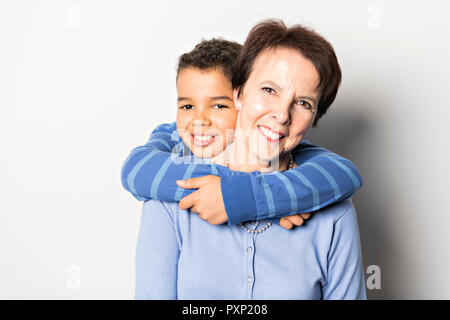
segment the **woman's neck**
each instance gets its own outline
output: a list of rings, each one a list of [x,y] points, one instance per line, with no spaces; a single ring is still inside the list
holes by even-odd
[[[245,140],[235,136],[234,141],[229,144],[223,152],[216,157],[212,159],[212,162],[229,167],[232,171],[251,172],[256,171],[265,172],[269,172],[287,170],[289,165],[289,154],[283,154],[274,160],[270,161],[266,161],[259,158],[250,152],[248,146],[245,142]]]

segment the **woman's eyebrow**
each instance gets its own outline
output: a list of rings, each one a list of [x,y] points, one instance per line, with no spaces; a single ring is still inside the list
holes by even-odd
[[[313,105],[317,105],[317,103],[316,99],[309,96],[299,96],[295,98],[297,99],[295,100],[300,100],[302,99],[309,100],[315,104]]]
[[[272,81],[271,80],[267,80],[267,81],[260,82],[262,83],[259,85],[263,85],[266,84],[271,86],[278,91],[282,90],[281,89],[281,87]]]

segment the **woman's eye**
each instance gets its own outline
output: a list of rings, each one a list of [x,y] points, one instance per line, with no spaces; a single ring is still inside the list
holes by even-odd
[[[229,108],[226,106],[221,104],[217,104],[213,106],[213,108],[218,109]]]
[[[270,94],[275,93],[275,90],[269,87],[263,87],[262,90]]]
[[[187,110],[189,110],[193,108],[193,106],[188,104],[189,105],[184,105],[180,107],[180,109]]]
[[[312,110],[312,105],[308,102],[304,100],[301,100],[296,104],[300,105],[306,109],[311,110]]]

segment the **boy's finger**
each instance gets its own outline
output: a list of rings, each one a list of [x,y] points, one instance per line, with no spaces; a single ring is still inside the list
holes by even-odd
[[[186,210],[194,206],[195,204],[194,196],[192,195],[195,193],[191,193],[191,194],[186,196],[180,200],[179,204],[179,208],[182,210]]]
[[[300,214],[302,218],[306,220],[310,218],[311,214],[312,213],[303,213],[301,214]]]
[[[209,182],[209,174],[208,176],[196,177],[185,180],[177,180],[176,182],[179,187],[186,189],[195,189],[200,187],[205,184]]]
[[[289,230],[290,229],[294,226],[293,225],[286,217],[284,217],[280,219],[279,225],[284,228]]]
[[[293,225],[300,226],[302,225],[304,221],[302,217],[299,215],[294,215],[286,217]]]

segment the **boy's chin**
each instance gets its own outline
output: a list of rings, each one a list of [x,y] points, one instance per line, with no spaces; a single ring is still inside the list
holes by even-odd
[[[211,158],[215,157],[217,153],[216,154],[215,150],[211,150],[210,148],[206,148],[202,149],[197,147],[193,149],[191,149],[193,154],[197,157],[200,158]]]

